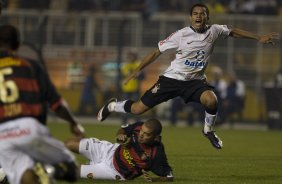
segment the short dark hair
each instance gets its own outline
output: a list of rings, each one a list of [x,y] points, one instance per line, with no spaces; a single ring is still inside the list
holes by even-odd
[[[209,19],[209,10],[207,6],[204,4],[198,3],[196,4],[195,4],[191,7],[190,12],[191,17],[193,12],[193,11],[195,7],[202,7],[206,9],[207,16]]]
[[[9,48],[13,50],[17,50],[19,46],[20,40],[20,36],[18,31],[17,28],[11,25],[1,25],[0,28],[0,47],[5,47]]]
[[[145,126],[149,128],[151,130],[152,130],[154,135],[157,136],[161,134],[162,130],[162,126],[159,120],[152,118],[153,119],[148,119],[145,123],[144,121]]]

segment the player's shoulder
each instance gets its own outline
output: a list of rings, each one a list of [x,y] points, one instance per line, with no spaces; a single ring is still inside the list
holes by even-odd
[[[39,63],[39,61],[32,59],[19,56],[16,57],[21,60],[22,60],[22,61],[27,63],[35,67],[42,67],[41,63]]]
[[[177,34],[184,35],[188,33],[193,32],[193,31],[190,27],[189,25],[189,27],[185,27],[181,29],[180,28],[177,32],[179,33]]]
[[[215,30],[227,28],[227,25],[217,24],[213,24],[211,25],[207,25],[211,28],[209,29]]]
[[[193,34],[193,30],[189,27],[186,27],[182,28],[178,30],[173,33],[175,36],[176,37],[184,37],[191,34],[192,32]]]

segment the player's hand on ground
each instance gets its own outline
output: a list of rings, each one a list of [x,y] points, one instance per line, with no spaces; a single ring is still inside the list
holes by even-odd
[[[118,134],[116,137],[116,139],[117,143],[122,144],[120,145],[126,146],[130,141],[131,140],[129,136],[128,138],[127,135],[123,134]]]
[[[71,131],[76,137],[80,138],[84,138],[85,136],[85,131],[82,125],[78,123],[70,126]]]
[[[142,169],[143,176],[144,180],[148,182],[152,182],[152,178],[150,177],[148,172]]]
[[[279,40],[279,38],[280,38],[278,33],[274,32],[272,33],[271,33],[267,35],[262,35],[259,40],[260,42],[266,44],[270,44],[274,45],[277,40]]]

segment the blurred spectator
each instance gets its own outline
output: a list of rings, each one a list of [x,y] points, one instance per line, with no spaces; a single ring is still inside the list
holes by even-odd
[[[66,11],[67,9],[68,4],[68,0],[58,0],[60,1],[56,0],[51,0],[50,4],[50,8],[51,10],[60,11]]]
[[[81,63],[77,62],[70,62],[67,67],[67,76],[69,83],[70,88],[72,88],[76,86],[77,84],[81,84],[81,83],[83,80],[83,72]]]
[[[280,67],[274,77],[274,80],[270,82],[266,82],[264,85],[264,89],[266,106],[267,124],[269,129],[282,129],[282,98],[280,97],[282,93],[282,65],[280,65]]]
[[[95,9],[99,11],[105,11],[112,10],[111,7],[112,9],[111,5],[111,1],[109,0],[91,0],[93,1],[95,5]],[[120,3],[118,0],[116,0],[112,2]],[[112,3],[113,5],[115,4],[113,3]]]
[[[171,125],[175,126],[177,124],[178,114],[179,116],[178,112],[182,111],[183,113],[183,109],[187,110],[185,111],[187,115],[185,117],[186,125],[190,126],[195,125],[193,124],[197,121],[202,122],[204,121],[205,114],[204,116],[204,110],[202,106],[200,104],[192,102],[185,104],[183,100],[179,97],[178,97],[171,99],[170,117],[169,118]]]
[[[230,13],[245,14],[254,14],[255,12],[256,6],[256,2],[253,0],[231,0],[229,6],[229,11]]]
[[[281,88],[282,88],[282,66],[280,66],[280,68],[276,74],[275,76],[274,83],[276,87]]]
[[[223,99],[226,95],[226,91],[227,85],[226,81],[223,78],[223,73],[221,68],[217,66],[215,66],[211,68],[211,74],[212,80],[210,82],[211,85],[215,87],[214,88],[215,92],[219,99],[217,100],[219,100]]]
[[[5,10],[8,6],[8,0],[0,0],[1,11],[2,13],[2,9],[5,8]],[[10,0],[10,1],[11,1],[12,0]]]
[[[140,91],[140,81],[144,79],[144,73],[143,73],[136,78],[132,80],[125,85],[122,84],[121,88],[123,93],[122,96],[123,98],[128,99],[138,100]],[[136,52],[132,51],[130,51],[127,55],[127,62],[125,62],[122,66],[121,70],[123,77],[124,78],[134,71],[139,65],[140,63],[140,61]],[[122,117],[122,123],[127,123],[128,119],[128,116],[131,116],[132,119],[133,115],[125,114],[123,114]],[[135,120],[138,121],[138,116],[136,116]]]
[[[123,11],[138,11],[142,12],[144,10],[145,6],[145,0],[122,0],[121,3],[121,7]]]
[[[160,11],[166,12],[181,13],[187,13],[189,9],[190,9],[192,5],[204,1],[194,0],[189,0],[191,1],[183,0],[162,0],[158,1]]]
[[[237,78],[235,73],[233,72],[227,75],[227,82],[226,95],[222,101],[222,105],[221,116],[219,117],[218,124],[222,124],[226,122],[230,116],[230,115],[235,114],[237,115],[239,119],[242,119],[242,112],[244,108],[245,98],[245,86],[244,82],[238,79]]]
[[[225,8],[219,1],[215,0],[208,0],[207,2],[206,0],[206,4],[209,10],[210,14],[221,14],[226,13],[226,9]]]
[[[211,69],[211,75],[212,81],[211,79],[210,84],[214,87],[214,91],[217,97],[218,101],[218,118],[222,117],[221,116],[222,110],[222,101],[226,96],[226,92],[227,84],[225,80],[223,78],[223,73],[221,68],[217,66],[213,66]]]
[[[169,3],[169,10],[172,11],[178,12],[182,11],[182,7],[183,8],[181,0],[170,0]]]
[[[278,15],[281,16],[282,16],[282,0],[277,0],[278,11]]]
[[[256,5],[255,14],[268,15],[277,15],[278,13],[278,5],[277,0],[269,0],[265,1],[259,0],[252,0],[256,2]]]
[[[124,0],[121,2],[122,4],[121,6],[123,11],[136,11],[140,12],[143,19],[149,19],[153,14],[159,10],[159,5],[158,0]]]
[[[23,9],[38,9],[40,10],[49,9],[50,1],[51,0],[19,0],[19,7]]]
[[[77,12],[84,11],[90,11],[95,9],[95,4],[94,0],[69,0],[68,9],[70,11],[79,11]]]
[[[150,18],[152,15],[158,11],[159,11],[159,5],[158,0],[145,0],[145,7],[143,11],[142,16],[145,20]]]
[[[78,113],[81,115],[96,115],[97,109],[97,104],[96,95],[99,90],[100,92],[100,88],[97,83],[95,79],[95,67],[93,64],[89,69],[88,73],[85,78],[83,87],[80,99],[80,105],[79,103]]]

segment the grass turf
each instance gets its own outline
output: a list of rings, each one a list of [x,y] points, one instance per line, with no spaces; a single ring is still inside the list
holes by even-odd
[[[173,169],[175,178],[174,183],[181,184],[280,184],[282,180],[282,131],[243,130],[232,130],[218,129],[218,134],[222,139],[225,147],[221,150],[214,149],[206,138],[202,136],[200,128],[172,127],[164,127],[163,132],[163,141],[165,145],[169,162]],[[118,125],[96,124],[85,124],[87,136],[96,137],[100,139],[104,139],[110,141],[114,141],[116,131],[119,127]],[[64,123],[50,123],[49,125],[52,135],[62,140],[71,136],[68,130],[68,125]],[[142,177],[135,180],[126,182],[139,183],[145,183]],[[84,184],[93,183],[93,181],[80,179],[78,183]],[[86,160],[77,154],[78,161],[83,164]],[[115,183],[115,181],[101,181],[95,180],[95,183]],[[57,182],[60,184],[65,184],[65,182]]]

